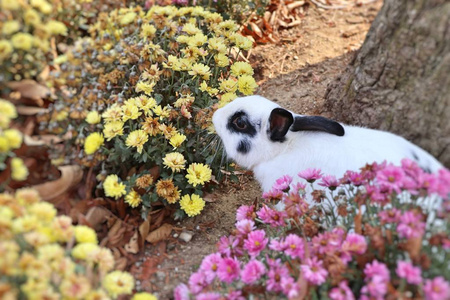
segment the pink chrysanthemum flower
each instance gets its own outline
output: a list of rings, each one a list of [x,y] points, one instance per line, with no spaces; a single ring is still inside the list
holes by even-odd
[[[387,283],[381,276],[375,275],[367,282],[365,286],[362,287],[361,292],[363,294],[368,295],[370,299],[374,298],[375,299],[383,299],[387,292]]]
[[[354,171],[349,171],[351,170],[347,171],[346,172],[340,181],[341,183],[346,184],[352,184],[355,186],[360,186],[366,182],[366,181],[362,174]]]
[[[401,212],[401,211],[395,208],[391,208],[393,209],[383,210],[378,213],[378,215],[379,217],[382,222],[389,223],[396,223],[400,220]]]
[[[421,219],[420,215],[416,214],[411,211],[406,211],[401,215],[398,226],[397,225],[397,230],[399,237],[408,239],[410,238],[422,236],[424,233],[426,225]]]
[[[378,172],[376,178],[379,184],[382,184],[387,186],[391,189],[397,191],[395,192],[399,194],[401,193],[402,183],[405,176],[405,174],[402,168],[401,168],[391,164],[387,166],[382,170]]]
[[[277,227],[285,225],[285,218],[287,218],[287,215],[285,211],[280,211],[274,210],[265,205],[263,205],[263,207],[257,212],[257,216],[261,219],[261,221],[272,226],[273,227]]]
[[[296,183],[291,185],[291,188],[292,192],[297,193],[304,192],[306,188],[306,184],[299,182]]]
[[[290,299],[295,298],[299,296],[300,287],[292,277],[288,276],[289,277],[282,277],[281,280],[281,286],[283,294],[289,298],[287,299]]]
[[[196,300],[218,300],[222,297],[220,293],[214,292],[205,292],[207,293],[202,293],[197,295],[196,298]]]
[[[269,201],[274,201],[281,200],[283,195],[283,193],[281,190],[275,189],[271,189],[271,190],[262,194],[262,198]]]
[[[214,253],[205,257],[202,262],[199,269],[204,273],[206,277],[206,281],[207,281],[209,285],[215,278],[217,274],[218,265],[219,265],[222,259],[222,257],[220,253]]]
[[[429,194],[433,194],[438,192],[439,186],[439,181],[435,174],[423,173],[421,177],[419,178],[420,182],[420,184],[419,182],[421,188],[426,189]]]
[[[386,282],[390,280],[390,275],[389,270],[385,264],[381,263],[376,260],[375,260],[371,262],[373,263],[368,263],[365,265],[364,272],[365,276],[366,274],[366,279],[370,279],[375,276],[378,276],[382,278]]]
[[[217,273],[218,277],[221,281],[229,284],[231,282],[239,277],[240,271],[239,261],[235,258],[225,257],[221,262],[218,267]]]
[[[285,253],[292,258],[296,258],[303,259],[304,253],[304,244],[303,239],[298,236],[294,234],[290,234],[285,238],[284,242],[285,246]]]
[[[314,251],[314,253],[323,254],[330,253],[334,252],[340,248],[342,241],[342,236],[337,232],[326,232],[313,237],[311,244],[312,248]]]
[[[238,256],[242,255],[242,249],[238,246],[240,242],[240,240],[234,236],[229,235],[231,236],[222,236],[217,244],[218,252],[228,257],[235,255]]]
[[[342,245],[342,250],[345,252],[349,252],[352,254],[362,254],[366,252],[367,248],[367,243],[364,237],[364,236],[354,233],[349,233],[344,241]]]
[[[327,176],[323,176],[321,182],[319,182],[319,185],[322,186],[329,188],[330,190],[334,190],[339,186],[339,182],[334,175],[328,175]]]
[[[266,272],[266,269],[265,265],[261,262],[257,260],[250,260],[244,267],[241,272],[241,280],[246,284],[253,284],[257,282]]]
[[[415,161],[405,158],[406,159],[402,159],[401,164],[402,169],[405,173],[407,175],[413,178],[419,178],[424,172],[418,165]]]
[[[198,271],[196,272],[191,274],[189,281],[189,288],[191,293],[193,294],[197,294],[201,292],[208,284],[207,280],[206,282],[206,277],[204,273],[200,271]]]
[[[247,235],[255,229],[255,224],[253,220],[249,220],[245,219],[236,222],[236,228],[239,234],[245,237]]]
[[[189,289],[186,284],[179,284],[174,290],[174,299],[177,300],[189,300],[190,298],[190,294]]]
[[[421,269],[418,267],[414,267],[410,262],[402,261],[398,261],[396,271],[397,275],[401,278],[406,279],[407,283],[414,284],[418,285],[422,282]]]
[[[436,277],[431,280],[425,280],[425,285],[424,283],[423,289],[425,297],[426,300],[446,300],[450,299],[450,286],[449,282],[445,280],[442,276],[437,276],[439,277]]]
[[[348,282],[345,280],[340,282],[338,286],[332,289],[331,290],[329,294],[329,298],[333,300],[354,300],[355,298],[352,291],[348,286]]]
[[[298,173],[298,175],[299,177],[304,179],[310,183],[312,183],[321,178],[322,176],[321,171],[320,169],[316,169],[310,168],[308,169],[307,169]]]
[[[269,240],[265,237],[265,233],[266,234],[264,230],[256,230],[249,233],[246,240],[244,242],[244,249],[246,249],[247,250],[249,255],[253,257],[257,256],[266,246]]]
[[[306,259],[305,263],[300,266],[302,273],[305,279],[312,284],[317,285],[319,285],[325,282],[328,275],[328,271],[322,267],[323,263],[322,261],[317,259],[317,257],[313,257],[312,259],[310,258]]]
[[[271,259],[270,258],[267,262],[269,266],[269,270],[267,274],[268,279],[267,279],[266,283],[266,287],[267,291],[278,292],[282,290],[281,282],[283,278],[288,277],[289,277],[289,271],[285,265],[283,265],[280,259],[275,260]]]
[[[285,192],[288,192],[290,187],[290,185],[293,179],[292,177],[288,175],[285,175],[278,179],[277,179],[275,183],[272,188],[275,189]]]
[[[244,300],[246,299],[242,296],[242,292],[240,291],[229,291],[227,295],[225,297],[226,300]]]
[[[254,208],[254,206],[252,205],[241,205],[237,210],[236,217],[236,221],[239,221],[247,219],[248,220],[253,220]]]
[[[269,249],[276,251],[284,252],[286,248],[286,244],[284,243],[283,239],[279,240],[275,239],[270,240]]]

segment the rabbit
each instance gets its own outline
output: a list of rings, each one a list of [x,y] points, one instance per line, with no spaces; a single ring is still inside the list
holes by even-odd
[[[444,167],[435,158],[424,150],[401,137],[388,132],[353,126],[345,125],[321,116],[308,116],[296,114],[284,109],[277,104],[261,96],[255,95],[238,98],[221,108],[217,109],[213,116],[213,124],[224,145],[227,155],[242,167],[252,170],[263,191],[268,192],[272,187],[276,180],[284,175],[289,175],[293,177],[300,171],[310,168],[320,168],[323,174],[333,175],[340,179],[347,170],[357,171],[367,163],[387,161],[399,165],[402,159],[407,158],[417,162],[419,166],[428,172],[433,173]]]

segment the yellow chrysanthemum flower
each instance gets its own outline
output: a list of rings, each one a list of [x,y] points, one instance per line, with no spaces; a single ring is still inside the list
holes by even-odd
[[[186,44],[190,41],[190,37],[186,35],[181,35],[177,37],[176,41],[181,44]]]
[[[26,179],[28,177],[29,173],[27,168],[24,163],[22,159],[16,157],[11,159],[11,170],[12,168],[11,177],[12,179],[18,181],[22,181]]]
[[[136,191],[133,190],[125,196],[125,202],[129,205],[134,208],[138,206],[142,203],[142,200],[140,196]]]
[[[178,148],[186,139],[186,136],[182,134],[178,133],[177,133],[170,138],[169,142],[174,148]]]
[[[87,115],[85,120],[86,120],[87,123],[92,124],[96,124],[100,123],[101,119],[101,118],[100,114],[96,111],[90,111]]]
[[[32,215],[36,216],[38,219],[46,223],[50,223],[56,216],[57,212],[53,205],[47,202],[39,202],[37,203],[31,204],[28,208],[28,212]]]
[[[216,55],[215,54],[214,59],[216,63],[219,67],[225,67],[229,65],[230,63],[229,57],[222,53],[220,53]]]
[[[137,92],[141,92],[141,91],[145,93],[146,95],[150,96],[153,91],[153,89],[156,84],[156,82],[150,81],[152,82],[147,82],[139,81],[136,85],[135,91]]]
[[[3,23],[3,27],[2,30],[3,34],[8,35],[10,35],[20,30],[20,23],[16,20],[12,20]]]
[[[163,160],[163,164],[168,168],[169,168],[174,172],[178,172],[184,169],[185,169],[186,160],[182,154],[177,152],[167,153]]]
[[[257,87],[258,87],[255,80],[252,76],[248,75],[242,75],[238,80],[238,87],[239,91],[243,93],[245,95],[252,95]]]
[[[67,35],[67,32],[68,30],[65,24],[61,22],[55,20],[51,20],[47,22],[45,26],[48,31],[51,35]]]
[[[152,39],[155,35],[156,31],[156,27],[150,24],[143,24],[141,27],[141,31],[140,36],[143,38]]]
[[[31,204],[37,203],[41,201],[41,198],[39,194],[35,189],[29,188],[24,188],[17,190],[15,194],[15,198],[18,203],[24,206],[33,205]]]
[[[225,105],[229,103],[233,100],[237,98],[237,95],[234,93],[226,93],[222,95],[220,100],[219,103],[219,107],[223,107]]]
[[[8,140],[9,145],[11,149],[19,149],[22,143],[22,134],[19,130],[15,129],[8,129],[3,132],[4,137]]]
[[[201,63],[196,63],[192,65],[192,69],[188,73],[194,77],[199,76],[208,81],[211,75],[210,67]]]
[[[153,108],[153,112],[162,120],[169,117],[170,113],[170,108],[167,106],[164,107],[164,109],[161,105],[157,105],[157,106]]]
[[[221,80],[219,87],[220,91],[226,93],[232,93],[236,92],[238,85],[236,80],[232,79]]]
[[[23,17],[24,20],[26,24],[31,25],[38,26],[41,22],[41,18],[39,14],[36,10],[32,9],[27,9],[24,14]]]
[[[11,43],[9,41],[5,40],[0,40],[0,62],[10,57],[10,56],[13,51],[13,47]]]
[[[84,260],[92,260],[90,256],[96,251],[97,251],[101,248],[96,244],[92,243],[80,243],[82,244],[78,244],[72,249],[71,254],[74,258]]]
[[[15,106],[10,102],[6,100],[0,98],[0,114],[4,115],[11,119],[17,118],[17,112]]]
[[[78,225],[74,227],[75,237],[77,243],[89,243],[98,244],[98,241],[96,232],[91,228],[87,226],[83,225]]]
[[[15,0],[4,0],[0,2],[0,3],[2,10],[12,10],[10,11],[18,10],[20,7],[20,2]]]
[[[131,23],[136,19],[137,15],[135,12],[129,12],[124,15],[120,17],[120,25],[125,26],[123,25],[127,25]]]
[[[199,163],[192,163],[189,167],[187,171],[188,174],[185,176],[188,180],[188,183],[192,184],[194,187],[198,185],[202,185],[206,182],[208,182],[211,178],[212,172],[209,166]]]
[[[30,3],[32,6],[40,10],[42,13],[47,14],[51,13],[53,9],[52,5],[46,1],[44,0],[31,0]]]
[[[117,182],[119,181],[118,175],[112,174],[107,176],[103,183],[103,186],[105,193],[106,196],[111,197],[117,199],[126,194],[126,188],[125,184]]]
[[[31,49],[33,45],[33,37],[32,35],[28,33],[24,33],[20,32],[12,36],[11,41],[12,44],[14,48],[23,50],[27,51],[31,50]]]
[[[239,76],[246,75],[253,75],[254,72],[250,64],[246,62],[238,61],[233,64],[230,69],[232,74],[237,77]]]
[[[143,149],[143,145],[148,141],[148,134],[143,130],[135,130],[130,133],[127,138],[125,143],[127,147],[136,147],[138,153],[141,153]]]
[[[136,105],[148,116],[152,115],[151,110],[152,109],[157,105],[156,101],[154,98],[145,96],[146,95],[140,95],[136,100]]]
[[[0,153],[5,153],[9,152],[10,148],[10,145],[8,139],[4,136],[0,135]]]
[[[120,136],[123,135],[123,127],[124,123],[120,121],[116,121],[112,122],[109,122],[104,125],[103,133],[108,142],[109,141],[116,136]]]
[[[225,39],[222,37],[213,37],[208,40],[208,48],[212,50],[216,51],[219,53],[225,54],[227,51],[227,47]]]
[[[114,298],[120,295],[126,294],[130,294],[134,287],[134,280],[132,276],[128,273],[120,271],[113,271],[105,276],[103,280],[103,286],[110,296],[114,297]]]
[[[198,33],[202,33],[202,31],[198,28],[197,28],[195,24],[188,23],[183,26],[182,31],[185,32],[190,35],[194,35]]]
[[[235,43],[237,47],[243,50],[249,50],[252,48],[253,44],[253,43],[249,38],[245,37],[238,33],[235,33],[233,37]]]
[[[85,299],[88,300],[110,300],[110,298],[106,293],[106,292],[100,289],[98,290],[93,290],[91,291],[87,294]],[[81,0],[86,2],[90,1],[94,1],[92,0]]]
[[[122,113],[123,111],[122,117],[122,121],[125,122],[128,120],[134,120],[138,118],[142,113],[143,112],[140,112],[138,107],[133,101],[129,102],[127,101],[122,107]]]
[[[114,104],[103,113],[102,116],[104,118],[105,122],[110,122],[121,121],[122,117],[122,109],[116,104]]]
[[[187,44],[192,47],[200,47],[204,45],[208,40],[207,36],[202,33],[198,33],[190,37]]]
[[[89,155],[94,153],[102,146],[104,142],[104,138],[102,134],[97,132],[96,132],[89,134],[89,135],[85,140],[84,147],[85,153]]]
[[[180,205],[181,209],[183,209],[189,217],[192,217],[198,215],[203,209],[205,205],[205,201],[199,196],[195,194],[190,195],[192,196],[186,195],[183,196],[180,201]]]
[[[138,293],[134,294],[131,300],[158,300],[157,297],[152,294],[144,292],[140,292],[142,293]]]
[[[76,274],[72,274],[66,278],[64,278],[59,287],[59,289],[64,299],[85,299],[85,298],[91,289],[91,285],[89,280],[85,276]]]

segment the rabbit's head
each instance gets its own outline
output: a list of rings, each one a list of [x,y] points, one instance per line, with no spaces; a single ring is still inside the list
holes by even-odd
[[[270,160],[279,155],[288,151],[292,141],[295,137],[297,131],[322,131],[340,136],[344,135],[344,128],[337,122],[321,117],[295,115],[288,111],[282,108],[277,104],[263,97],[257,95],[239,98],[214,112],[213,121],[216,131],[222,140],[228,156],[242,166],[249,169],[253,169],[258,163]]]

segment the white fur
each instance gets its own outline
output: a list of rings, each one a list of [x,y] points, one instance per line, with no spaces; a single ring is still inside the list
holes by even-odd
[[[333,175],[339,178],[348,170],[357,171],[367,163],[387,161],[398,165],[402,159],[407,158],[418,161],[420,166],[435,172],[443,166],[435,158],[422,149],[403,138],[388,132],[340,124],[345,128],[345,135],[341,137],[326,132],[300,131],[296,132],[288,131],[285,142],[275,142],[270,139],[268,134],[270,113],[275,108],[281,106],[260,96],[250,96],[236,99],[222,108],[218,109],[213,116],[213,122],[216,130],[223,142],[228,156],[240,165],[253,171],[256,178],[264,191],[269,191],[276,180],[286,174],[295,177],[299,171],[310,168],[320,168],[324,174]],[[231,132],[227,127],[228,118],[238,111],[245,111],[258,131],[254,137],[249,138],[240,133]],[[237,152],[238,144],[243,138],[247,138],[251,143],[250,151],[245,154]],[[414,159],[413,152],[419,159]]]

